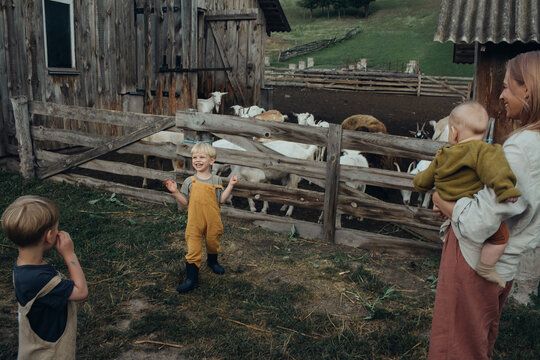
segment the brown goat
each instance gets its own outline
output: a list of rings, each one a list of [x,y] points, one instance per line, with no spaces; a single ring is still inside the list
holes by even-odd
[[[361,131],[375,133],[387,133],[387,129],[384,123],[383,123],[371,115],[357,114],[358,115],[353,115],[345,119],[342,123],[342,127],[344,130]],[[365,153],[363,154],[368,161],[370,167],[385,169],[389,170],[393,169],[393,164],[395,157],[376,154]]]
[[[345,119],[342,123],[342,128],[345,130],[373,132],[387,133],[387,129],[385,125],[380,121],[374,117],[370,115],[360,114],[356,114],[358,115],[353,115]]]

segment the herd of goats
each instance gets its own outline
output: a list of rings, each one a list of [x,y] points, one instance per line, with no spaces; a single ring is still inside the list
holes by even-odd
[[[273,182],[278,182],[289,188],[297,188],[302,178],[298,175],[274,170],[264,170],[237,165],[218,164],[214,163],[213,172],[220,175],[230,169],[230,174],[234,173],[242,180],[254,183]],[[278,153],[288,157],[303,160],[324,161],[326,148],[314,145],[303,144],[281,140],[271,140],[257,139],[265,146]],[[359,151],[343,149],[339,164],[360,167],[376,167],[385,169],[401,171],[399,165],[389,157],[380,155],[363,154]],[[386,125],[371,115],[352,115],[342,122],[342,129],[347,130],[387,133]],[[246,118],[255,118],[260,120],[282,122],[287,121],[287,115],[282,114],[277,110],[266,110],[257,106],[243,107],[235,104],[231,108],[235,116]],[[153,143],[169,143],[177,144],[183,142],[183,132],[162,131],[143,139],[143,141]],[[207,113],[219,112],[223,92],[213,92],[209,99],[198,99],[197,111]],[[443,142],[448,141],[448,117],[438,121],[429,121],[434,131],[432,139]],[[328,127],[328,123],[324,121],[316,121],[313,115],[309,113],[294,114],[298,124],[303,126]],[[220,139],[213,142],[213,147],[239,151],[246,151],[237,145],[224,139]],[[430,162],[425,160],[411,162],[406,173],[415,174],[427,168]],[[417,123],[417,130],[411,132],[415,138],[428,138],[428,133],[424,129],[424,124],[421,128]],[[346,182],[345,185],[360,191],[365,191],[366,183],[354,182]],[[411,191],[400,190],[404,205],[409,205],[411,201]],[[417,201],[418,206],[429,207],[430,197],[427,193],[423,199],[420,195]],[[289,205],[284,205],[281,209],[287,217],[292,215],[294,207]],[[172,160],[174,170],[183,167],[183,161]],[[256,211],[255,203],[253,199],[248,198],[249,207],[252,212]],[[268,204],[265,200],[260,213],[266,213],[268,209]],[[341,228],[341,218],[338,214],[336,227]],[[148,158],[144,156],[144,166],[148,167]],[[147,186],[146,179],[143,179],[143,187]]]

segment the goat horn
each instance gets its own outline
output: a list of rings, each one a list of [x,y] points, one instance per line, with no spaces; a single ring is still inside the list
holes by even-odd
[[[393,162],[394,166],[395,165],[397,169],[397,171],[401,172],[399,165],[397,162]]]

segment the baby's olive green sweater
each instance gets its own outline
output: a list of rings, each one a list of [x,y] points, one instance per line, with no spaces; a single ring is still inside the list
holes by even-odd
[[[520,196],[520,192],[515,188],[516,178],[508,163],[500,145],[493,145],[477,140],[473,140],[441,148],[428,168],[415,176],[413,183],[416,189],[421,192],[426,192],[435,187],[442,199],[449,201],[455,201],[463,197],[471,197],[486,185],[494,189],[499,203],[510,197]]]

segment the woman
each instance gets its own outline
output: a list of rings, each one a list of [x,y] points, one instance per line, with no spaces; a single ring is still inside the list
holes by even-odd
[[[510,291],[521,257],[525,252],[538,247],[540,242],[540,123],[540,51],[519,54],[508,62],[504,83],[504,88],[500,96],[508,118],[520,120],[520,127],[510,135],[503,145],[504,152],[517,178],[516,186],[522,194],[517,203],[498,203],[494,191],[486,187],[473,198],[463,198],[455,202],[443,201],[436,192],[433,197],[435,211],[453,220],[443,248],[435,302],[428,359],[491,359],[503,305]],[[510,239],[503,255],[495,268],[507,285],[504,289],[477,276],[474,270],[478,261],[483,242],[498,229],[501,221],[505,221],[510,231]]]

